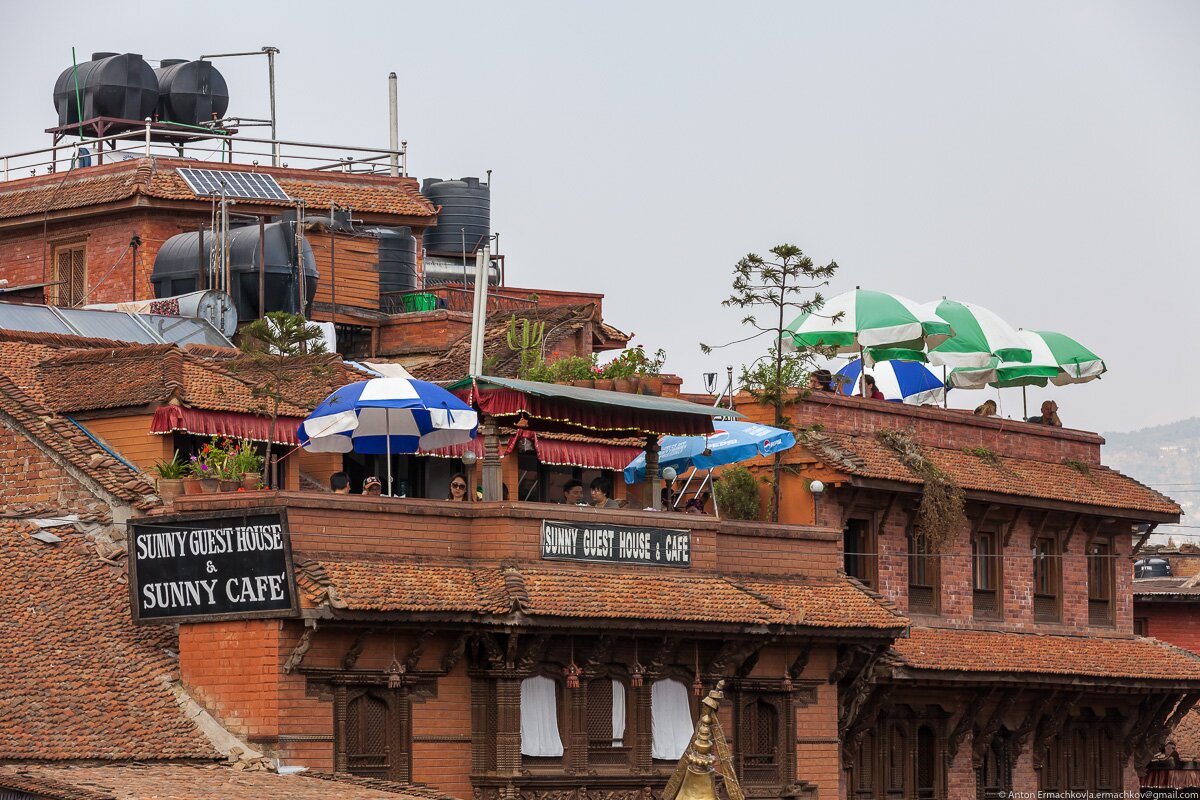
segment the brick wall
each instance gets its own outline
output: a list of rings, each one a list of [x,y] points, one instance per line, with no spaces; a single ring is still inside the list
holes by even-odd
[[[471,322],[469,314],[444,310],[410,313],[391,317],[380,328],[379,355],[406,355],[444,352],[451,343],[469,333]]]
[[[1145,602],[1138,600],[1136,610],[1137,617],[1146,619],[1146,635],[1195,652],[1200,653],[1200,615],[1196,610],[1196,604],[1191,602]]]
[[[44,506],[59,513],[87,513],[101,508],[104,504],[77,479],[37,447],[23,434],[9,427],[0,414],[0,513],[20,507]]]

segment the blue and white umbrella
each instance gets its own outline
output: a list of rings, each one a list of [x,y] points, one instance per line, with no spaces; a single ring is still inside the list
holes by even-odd
[[[867,367],[867,374],[875,377],[877,387],[888,400],[901,401],[907,404],[920,405],[928,403],[943,403],[945,395],[944,383],[921,363],[909,361],[883,361]],[[838,370],[837,375],[842,376],[840,391],[846,395],[862,395],[861,387],[862,361],[857,359]]]
[[[343,386],[329,396],[305,420],[298,429],[298,437],[302,447],[311,452],[382,454],[413,453],[421,449],[435,449],[469,442],[475,435],[478,422],[476,411],[449,391],[428,382],[406,378],[378,378]],[[390,493],[391,481],[391,458],[388,458],[388,487]]]
[[[694,468],[704,470],[749,459],[760,455],[764,456],[787,450],[795,445],[795,436],[789,431],[755,423],[715,420],[713,433],[707,436],[665,436],[660,441],[659,468],[673,467],[678,471]],[[646,458],[644,451],[624,469],[625,480],[629,485],[645,480]]]

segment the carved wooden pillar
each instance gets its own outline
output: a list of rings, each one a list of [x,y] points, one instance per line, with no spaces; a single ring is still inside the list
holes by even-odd
[[[471,680],[472,754],[471,772],[477,775],[486,772],[495,761],[489,757],[495,744],[493,738],[495,733],[488,724],[489,710],[494,706],[488,678],[472,675]]]
[[[348,772],[348,759],[344,737],[347,712],[347,687],[343,684],[338,684],[335,688],[334,697],[335,729],[335,772],[343,773]]]
[[[499,773],[518,774],[521,766],[520,700],[521,696],[521,678],[506,674],[496,678],[497,727],[495,744],[496,752],[496,768]]]
[[[565,767],[569,774],[586,771],[587,761],[588,739],[586,721],[586,690],[587,682],[586,678],[580,682],[579,689],[564,688],[565,701],[570,720],[569,724],[570,734],[566,747]]]
[[[412,778],[412,753],[411,698],[409,688],[405,685],[396,690],[393,702],[393,708],[395,721],[395,746],[401,750],[401,755],[394,761],[394,776],[389,779],[401,782],[410,782]]]
[[[657,435],[651,434],[646,437],[645,451],[646,458],[645,486],[648,494],[645,503],[645,507],[651,507],[662,511],[659,469],[659,439]]]
[[[651,700],[651,684],[654,679],[647,675],[642,686],[630,687],[634,736],[632,746],[632,765],[635,772],[649,771],[652,767]]]
[[[482,462],[483,493],[485,501],[499,501],[503,499],[501,458],[499,450],[499,442],[498,427],[493,417],[485,415],[479,429],[484,438],[484,454]],[[474,492],[474,487],[468,487],[469,491]]]

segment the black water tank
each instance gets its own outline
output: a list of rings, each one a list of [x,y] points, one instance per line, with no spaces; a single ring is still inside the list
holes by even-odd
[[[198,125],[224,116],[229,104],[228,88],[224,78],[210,61],[163,60],[159,69],[154,70],[158,80],[159,94],[157,113],[160,120],[191,125]]]
[[[380,292],[409,292],[417,290],[416,253],[416,241],[409,227],[398,227],[394,228],[377,228],[369,231],[379,238],[379,261],[378,265]]]
[[[54,89],[54,100],[60,127],[80,122],[79,109],[82,105],[82,121],[100,117],[106,117],[127,120],[141,124],[145,118],[153,116],[159,97],[159,85],[154,71],[139,54],[94,53],[92,60],[67,69],[59,76]]]
[[[1171,571],[1169,563],[1166,559],[1152,557],[1141,559],[1136,561],[1134,566],[1135,578],[1159,578],[1171,576]]]
[[[200,232],[188,232],[171,237],[163,244],[156,257],[151,279],[157,297],[167,297],[203,288],[198,285],[197,264],[203,247],[205,270],[211,258],[213,238],[212,232],[204,232],[203,246],[199,243]],[[293,222],[277,222],[265,226],[265,310],[295,313],[299,310],[297,306],[298,279],[293,268],[295,261],[295,228]],[[231,293],[235,302],[239,319],[244,321],[259,318],[259,229],[257,224],[230,229]],[[308,241],[303,239],[303,263],[305,268],[306,312],[311,305],[319,277],[313,253]]]
[[[424,237],[424,245],[427,252],[446,255],[461,254],[464,249],[464,228],[465,232],[465,249],[467,253],[474,253],[486,243],[490,235],[490,187],[476,178],[469,177],[458,180],[426,179],[423,183],[422,192],[432,203],[443,206],[438,216],[437,227],[427,230]]]

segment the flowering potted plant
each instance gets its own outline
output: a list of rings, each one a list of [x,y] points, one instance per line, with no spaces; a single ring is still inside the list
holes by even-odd
[[[186,465],[180,460],[178,449],[170,461],[160,461],[155,464],[155,468],[158,474],[158,489],[159,495],[165,503],[170,503],[184,492],[184,483],[183,479]]]
[[[636,388],[646,394],[660,394],[662,385],[661,372],[666,357],[664,349],[657,350],[651,359],[642,346],[627,349],[602,368],[604,377],[613,379],[616,391],[631,392]]]
[[[247,490],[255,490],[259,488],[262,478],[263,458],[258,455],[252,442],[247,439],[240,440],[230,454],[229,465],[230,471],[240,482],[241,488]]]
[[[199,479],[204,493],[214,493],[218,491],[229,491],[237,487],[226,488],[226,484],[232,483],[229,470],[230,440],[215,436],[201,447],[199,454],[192,456],[190,460],[190,472]]]

